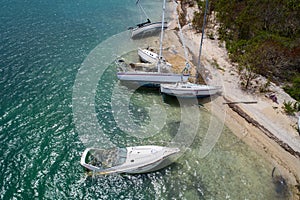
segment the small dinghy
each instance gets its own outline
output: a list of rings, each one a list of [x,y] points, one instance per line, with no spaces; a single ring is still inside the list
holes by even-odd
[[[82,155],[80,164],[87,169],[92,171],[98,174],[103,174],[101,175],[116,173],[133,173],[131,174],[140,173],[144,173],[153,171],[160,168],[158,167],[161,163],[172,155],[176,154],[180,151],[179,148],[164,147],[160,146],[155,146],[150,145],[146,146],[138,146],[122,148],[102,149],[92,148],[88,148],[84,151]]]

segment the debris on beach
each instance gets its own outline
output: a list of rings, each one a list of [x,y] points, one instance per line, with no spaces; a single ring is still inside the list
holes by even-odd
[[[289,190],[288,185],[286,181],[283,177],[282,175],[275,175],[274,176],[276,167],[274,167],[272,171],[272,177],[275,188],[276,194],[279,196],[277,197],[283,198],[287,198],[289,195]]]

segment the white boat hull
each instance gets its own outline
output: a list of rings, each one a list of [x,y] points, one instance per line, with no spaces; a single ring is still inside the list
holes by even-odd
[[[143,62],[155,63],[158,62],[158,54],[155,53],[146,49],[143,49],[139,48],[138,50],[138,54],[140,58]]]
[[[145,173],[153,171],[159,169],[159,166],[168,158],[173,155],[178,153],[180,150],[177,148],[165,147],[148,145],[144,146],[126,147],[126,161],[122,164],[103,169],[97,166],[90,164],[86,162],[89,152],[98,149],[92,148],[87,148],[82,155],[80,164],[86,168],[94,172],[95,173],[104,175],[108,174],[117,173]],[[119,157],[119,153],[115,156]]]
[[[124,81],[138,83],[141,85],[154,84],[173,83],[174,83],[184,80],[182,81],[186,81],[188,78],[188,76],[183,76],[179,74],[166,73],[150,72],[139,72],[135,71],[137,72],[118,72],[117,75],[118,79],[122,81]]]
[[[138,50],[138,54],[140,58],[143,62],[152,63],[158,63],[159,58],[158,54],[155,53],[149,50],[145,49],[143,49],[139,48]],[[172,67],[172,64],[168,63],[162,56],[161,68],[165,68],[170,69],[168,68]]]
[[[219,92],[220,92],[221,87],[211,86],[206,85],[186,84],[187,85],[178,83],[176,84],[161,84],[160,87],[161,93],[173,96],[181,97],[186,98],[196,97],[198,98],[211,96],[216,94]]]
[[[139,38],[146,36],[150,36],[160,32],[160,31],[162,27],[162,22],[154,22],[156,23],[151,23],[145,24],[145,25],[141,27],[137,27],[132,30],[131,37],[132,39]],[[168,26],[166,21],[164,24],[164,28],[165,30]]]

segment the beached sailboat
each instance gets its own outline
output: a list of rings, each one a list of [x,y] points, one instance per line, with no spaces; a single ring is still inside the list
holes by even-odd
[[[187,81],[189,75],[185,75],[170,73],[163,73],[161,72],[161,68],[165,67],[167,64],[162,55],[162,49],[163,35],[164,27],[162,26],[161,28],[160,47],[160,51],[158,56],[157,67],[157,71],[153,72],[137,71],[118,71],[117,74],[118,79],[122,81],[137,83],[141,85],[155,86],[159,86],[159,84],[168,83],[175,83],[181,81]],[[164,0],[163,5],[162,24],[164,23],[164,17],[166,2],[166,0]]]
[[[182,82],[178,82],[175,84],[162,84],[160,85],[160,89],[161,93],[173,96],[185,98],[189,98],[194,97],[201,98],[211,96],[216,94],[220,92],[222,87],[218,86],[214,86],[199,84],[192,83],[184,81],[180,81]],[[177,21],[180,33],[180,35],[184,50],[185,54],[186,64],[185,70],[189,70],[190,66],[188,62],[187,50],[186,50],[183,36],[182,31],[181,24],[180,26],[178,15],[177,16]],[[204,33],[204,31],[203,30],[202,33],[202,37]],[[205,15],[204,20],[206,16],[206,12],[205,11]],[[206,26],[204,22],[203,27]],[[199,53],[199,58],[201,55],[201,53]],[[201,48],[202,46],[202,41],[200,47]]]
[[[131,36],[132,39],[136,39],[145,37],[152,36],[158,33],[159,33],[159,29],[161,28],[162,24],[162,22],[157,22],[151,23],[151,22],[149,19],[147,22],[139,24],[135,27],[132,29]],[[165,23],[163,25],[165,29],[168,27],[167,22],[163,22]]]
[[[155,63],[158,62],[159,57],[158,54],[152,51],[151,50],[138,48],[138,54],[140,58],[143,62]]]
[[[138,50],[138,54],[140,58],[143,62],[153,63],[157,63],[159,60],[159,55],[153,51],[148,49],[143,49],[139,48]],[[168,67],[172,67],[172,64],[171,64],[166,61],[164,57],[161,58],[166,65]]]
[[[158,170],[163,161],[164,161],[173,155],[179,153],[179,148],[164,147],[160,146],[148,145],[146,146],[137,146],[122,148],[103,149],[91,148],[87,148],[83,153],[81,159],[81,165],[87,169],[96,173],[103,175],[115,173],[144,173],[153,171]]]
[[[166,83],[175,83],[185,79],[185,82],[188,78],[188,76],[183,76],[179,74],[167,73],[149,72],[137,71],[133,71],[131,72],[118,72],[117,76],[119,80],[123,81],[124,82],[136,83],[143,86],[157,87],[161,84]]]
[[[173,96],[185,98],[195,97],[200,98],[211,96],[216,94],[221,91],[221,87],[217,86],[213,86],[198,84],[196,84],[188,82],[179,82],[175,84],[162,84],[160,85],[160,89],[161,93]]]
[[[147,21],[136,25],[136,27],[132,27],[129,29],[132,29],[131,36],[132,39],[135,39],[144,37],[148,36],[152,36],[160,32],[160,29],[162,26],[163,23],[163,28],[167,29],[167,22],[156,22],[152,23],[147,14],[139,2],[139,0],[137,0],[136,3],[136,4],[142,11],[147,18]]]

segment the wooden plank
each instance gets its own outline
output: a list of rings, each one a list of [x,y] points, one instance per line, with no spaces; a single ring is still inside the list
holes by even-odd
[[[259,102],[255,101],[237,101],[235,102],[225,102],[222,104],[241,104],[239,103],[246,104],[255,104]]]

